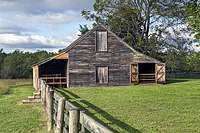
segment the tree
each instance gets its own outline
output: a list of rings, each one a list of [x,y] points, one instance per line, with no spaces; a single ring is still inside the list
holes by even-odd
[[[192,0],[188,2],[186,6],[186,16],[188,23],[191,27],[194,32],[195,32],[195,37],[197,42],[200,38],[200,2],[197,0]]]
[[[154,54],[152,56],[158,56],[156,55],[172,45],[165,42],[165,45],[162,44],[166,34],[170,33],[169,27],[175,31],[172,32],[176,32],[176,25],[180,25],[185,23],[184,16],[185,2],[181,0],[170,0],[166,1],[154,0],[96,0],[94,7],[94,12],[83,10],[82,15],[86,20],[95,21],[94,25],[101,23],[115,33],[126,42],[134,48],[139,51],[148,55]]]
[[[88,31],[89,31],[89,27],[88,29],[87,25],[82,25],[84,26],[80,25],[79,24],[80,28],[79,30],[81,34],[79,36],[83,35],[84,34]]]
[[[2,51],[4,50],[1,50],[0,53],[0,57],[3,57],[4,55],[4,58],[0,58],[2,61],[0,63],[1,68],[0,69],[0,78],[6,79],[10,78],[11,79],[31,78],[32,78],[32,68],[31,66],[36,63],[49,57],[55,55],[55,53],[49,53],[46,51],[38,51],[34,53],[19,51],[20,50],[15,50],[13,53],[7,54]]]
[[[2,64],[4,60],[5,56],[6,58],[6,53],[2,51],[4,50],[2,49],[0,49],[0,74],[1,72]]]

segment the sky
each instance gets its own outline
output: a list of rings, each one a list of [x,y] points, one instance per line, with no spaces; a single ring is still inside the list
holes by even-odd
[[[93,11],[93,6],[94,0],[0,0],[0,49],[2,48],[6,53],[12,52],[17,49],[24,51],[34,52],[38,50],[46,50],[50,52],[56,52],[60,49],[67,47],[67,46],[78,38],[78,34],[80,34],[78,30],[80,25],[86,24],[91,27],[92,22],[88,21],[81,17],[81,12],[83,9]]]
[[[0,49],[3,49],[7,53],[12,52],[17,49],[24,51],[34,52],[38,50],[46,50],[50,52],[58,52],[59,49],[65,48],[74,41],[78,38],[78,34],[80,34],[78,30],[80,25],[86,24],[90,27],[92,24],[92,22],[88,21],[81,17],[81,12],[83,9],[93,11],[93,5],[95,0],[0,0]],[[195,44],[194,47],[197,51],[200,51],[200,47],[195,47]]]

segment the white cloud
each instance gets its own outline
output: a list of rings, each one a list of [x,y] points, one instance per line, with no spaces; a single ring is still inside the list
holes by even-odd
[[[72,12],[56,13],[47,12],[46,14],[26,14],[22,13],[16,14],[16,20],[23,20],[31,22],[35,22],[42,23],[52,24],[65,23],[74,21],[82,19],[81,18],[79,13]]]
[[[0,47],[5,48],[11,48],[16,49],[26,48],[41,49],[46,48],[44,49],[53,48],[58,49],[67,47],[70,43],[71,43],[77,38],[76,33],[75,33],[70,36],[68,36],[64,38],[59,38],[51,37],[47,38],[43,36],[39,35],[25,35],[7,34],[0,34]]]
[[[88,23],[82,19],[79,12],[83,9],[92,10],[92,6],[95,0],[0,0],[0,49],[3,48],[6,52],[12,51],[16,49],[27,51],[32,51],[36,49],[42,50],[55,51],[62,48],[66,47],[78,37],[76,31],[78,31],[78,25],[81,24]]]

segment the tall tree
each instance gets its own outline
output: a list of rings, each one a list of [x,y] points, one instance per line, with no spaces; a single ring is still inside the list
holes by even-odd
[[[94,7],[94,12],[83,10],[81,15],[87,20],[95,21],[95,24],[102,23],[133,47],[143,53],[148,54],[153,54],[153,56],[157,56],[156,52],[158,53],[164,50],[172,44],[167,44],[166,41],[164,46],[163,44],[163,39],[166,35],[172,31],[176,32],[176,25],[180,25],[185,23],[184,16],[184,12],[185,2],[182,0],[169,0],[165,1],[157,0],[96,0]],[[173,30],[169,30],[169,26],[171,29]]]
[[[197,42],[200,38],[200,1],[198,0],[192,0],[188,2],[186,6],[186,15],[188,22],[192,29],[195,33],[195,37]]]

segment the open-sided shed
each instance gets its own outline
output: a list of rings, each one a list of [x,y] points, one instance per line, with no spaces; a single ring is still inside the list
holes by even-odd
[[[35,89],[38,89],[39,82],[39,78],[43,79],[51,85],[66,85],[67,83],[67,72],[68,54],[64,52],[57,55],[42,61],[32,66],[33,70],[33,85]]]

